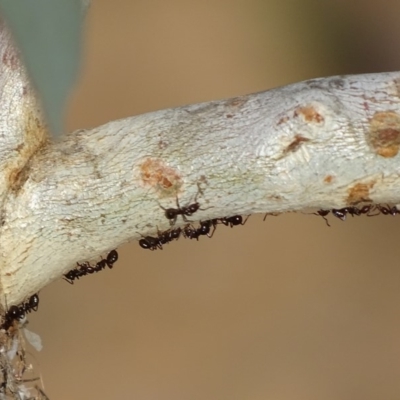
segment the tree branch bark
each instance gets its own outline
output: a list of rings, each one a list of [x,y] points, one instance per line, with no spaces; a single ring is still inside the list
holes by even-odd
[[[176,195],[181,205],[192,203],[196,197],[202,208],[189,219],[196,221],[239,214],[274,213],[322,208],[336,208],[363,203],[400,203],[399,167],[400,127],[400,72],[315,79],[260,93],[224,100],[159,111],[112,122],[96,128],[67,134],[59,142],[50,142],[35,101],[14,51],[7,43],[9,39],[3,32],[0,43],[1,126],[1,163],[0,183],[3,187],[1,218],[1,264],[0,275],[2,304],[17,304],[73,268],[77,261],[92,260],[123,243],[170,227],[162,208],[176,207]],[[184,225],[183,220],[179,217],[176,225]]]

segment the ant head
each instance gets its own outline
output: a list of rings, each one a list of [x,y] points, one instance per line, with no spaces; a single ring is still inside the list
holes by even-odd
[[[28,307],[36,311],[38,307],[39,301],[39,299],[38,294],[35,294],[31,296],[28,302]]]
[[[230,222],[234,225],[238,225],[242,224],[243,220],[242,216],[240,215],[236,215],[238,216],[234,216],[230,218]]]
[[[165,214],[166,218],[172,220],[170,219],[175,219],[177,217],[178,213],[179,210],[174,209],[172,208],[168,208],[170,209],[165,209]]]
[[[24,312],[22,313],[21,312],[19,307],[14,305],[13,306],[12,305],[8,311],[7,316],[11,319],[17,319],[22,318],[22,316],[21,314],[25,315],[24,314]]]
[[[198,231],[200,235],[207,235],[210,231],[210,225],[207,220],[206,222],[201,222]]]
[[[140,239],[139,241],[139,245],[143,248],[146,249],[150,249],[151,247],[151,246],[148,240],[144,239]]]

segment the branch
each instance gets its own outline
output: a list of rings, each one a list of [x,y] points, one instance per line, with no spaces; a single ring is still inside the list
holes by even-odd
[[[44,141],[45,136],[36,134],[35,153],[25,157],[25,164],[17,163],[21,155],[15,147],[9,153],[13,158],[4,165],[1,182],[5,185],[2,211],[1,242],[2,263],[0,276],[3,293],[8,305],[19,303],[75,266],[77,261],[92,260],[121,244],[170,227],[162,208],[176,207],[176,195],[183,206],[198,200],[201,208],[189,219],[196,221],[238,214],[271,213],[306,210],[312,208],[338,208],[363,202],[400,204],[399,152],[400,140],[400,72],[334,77],[312,80],[256,94],[155,112],[112,122],[90,130],[81,130],[65,135],[59,143]],[[18,137],[15,127],[8,124],[11,118],[26,125],[26,114],[10,113],[9,108],[1,116],[3,147],[11,143],[29,142],[30,137]],[[11,161],[20,169],[11,176],[7,168]],[[2,94],[1,103],[11,103],[6,92]],[[22,90],[12,96],[23,97]],[[185,224],[179,216],[177,226]]]

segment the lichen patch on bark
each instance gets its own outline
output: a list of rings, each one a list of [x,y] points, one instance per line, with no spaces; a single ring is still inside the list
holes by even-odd
[[[161,189],[166,190],[173,188],[177,189],[181,186],[182,182],[182,178],[175,169],[170,167],[166,163],[161,160],[153,158],[148,158],[142,162],[139,166],[142,181],[144,185],[151,186],[157,189]]]
[[[375,182],[371,182],[367,183],[358,183],[352,186],[348,191],[348,196],[346,202],[346,204],[353,205],[353,204],[357,204],[361,202],[366,202],[371,201],[370,197],[369,196],[370,189],[375,185]]]
[[[369,122],[369,129],[366,134],[368,143],[376,154],[386,158],[394,157],[398,154],[400,146],[400,115],[393,111],[388,111],[384,112],[376,112],[373,117]]]
[[[305,122],[309,123],[313,123],[320,124],[324,122],[324,118],[316,109],[313,105],[306,105],[308,106],[304,106],[296,108],[294,112],[294,117],[296,117],[301,116],[304,120]]]
[[[300,148],[303,143],[310,141],[311,140],[298,134],[297,133],[294,137],[294,139],[286,148],[284,153],[295,152]]]

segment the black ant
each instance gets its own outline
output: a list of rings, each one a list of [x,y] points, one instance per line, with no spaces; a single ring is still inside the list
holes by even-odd
[[[204,221],[200,221],[200,225],[198,228],[194,228],[190,225],[187,225],[184,229],[184,233],[185,237],[192,239],[197,239],[197,241],[200,236],[207,236],[210,238],[212,237],[220,220],[216,218],[217,219],[213,219]],[[212,227],[214,229],[213,230],[211,234],[210,233]]]
[[[361,209],[357,207],[351,206],[353,207],[347,207],[339,209],[326,210],[322,209],[317,211],[314,215],[318,215],[324,218],[325,222],[329,227],[330,225],[326,217],[331,211],[333,215],[343,221],[346,219],[347,214],[349,214],[353,217],[355,216],[359,216],[363,214],[367,214],[369,216],[373,216],[369,213],[373,210],[374,206],[370,205],[366,205],[361,208]]]
[[[162,249],[162,246],[157,237],[146,236],[139,240],[139,245],[143,248],[145,249],[156,250],[157,248]]]
[[[157,237],[146,236],[139,240],[139,244],[142,248],[151,250],[162,249],[162,245],[169,243],[173,240],[178,240],[182,232],[182,228],[177,228],[175,229],[171,229],[163,232],[159,232]]]
[[[359,208],[360,214],[366,214],[368,216],[374,216],[369,213],[372,211],[373,211],[375,206],[374,206],[370,204],[363,206],[360,210]]]
[[[74,280],[78,279],[83,276],[94,273],[96,271],[94,266],[93,268],[89,263],[85,263],[81,264],[78,263],[78,268],[73,269],[69,271],[65,274],[63,279],[67,281],[68,283],[73,284]],[[100,267],[98,267],[98,270],[100,270]]]
[[[349,214],[353,216],[355,216],[353,215],[359,216],[363,214],[367,214],[369,216],[373,216],[369,214],[371,210],[372,210],[374,206],[370,205],[366,205],[361,208],[361,209],[357,207],[347,207],[346,209]]]
[[[12,324],[14,320],[19,320],[25,317],[26,314],[32,311],[37,311],[39,303],[39,299],[38,294],[35,294],[30,297],[28,301],[24,303],[19,306],[11,306],[7,313],[5,314],[3,323],[0,327],[2,329],[8,330]]]
[[[219,219],[219,222],[227,226],[233,227],[234,226],[240,225],[244,225],[249,217],[249,215],[243,222],[243,217],[240,215],[236,215],[234,216],[228,217],[224,217]]]
[[[197,227],[197,231],[199,232],[199,235],[206,235],[210,238],[212,237],[216,229],[216,227],[218,223],[218,219],[210,219],[212,220],[200,221],[200,225],[198,229]],[[213,227],[213,230],[211,234],[210,235],[211,227]]]
[[[186,217],[191,216],[200,209],[200,205],[197,201],[198,195],[203,192],[198,184],[198,191],[194,199],[194,203],[190,204],[187,206],[181,207],[179,203],[178,197],[176,197],[176,202],[177,208],[165,208],[160,205],[160,206],[165,212],[165,217],[169,220],[171,225],[174,225],[178,217],[180,214],[185,222],[190,222]]]
[[[391,207],[387,205],[385,208],[385,206],[377,205],[376,208],[377,209],[384,215],[390,215],[394,216],[400,213],[400,209],[399,211],[396,206],[393,206]]]
[[[361,208],[361,209],[357,207],[347,207],[339,209],[332,209],[332,214],[343,221],[346,219],[346,215],[349,214],[353,217],[355,216],[359,216],[363,214],[367,214],[369,216],[373,216],[369,214],[373,207],[372,205],[366,205]],[[390,211],[391,212],[393,211],[393,207]]]
[[[77,268],[71,270],[64,274],[64,278],[68,283],[73,284],[74,280],[78,279],[83,276],[90,274],[96,273],[102,270],[107,266],[111,269],[113,265],[118,259],[118,254],[116,250],[111,250],[108,254],[106,258],[101,260],[94,266],[87,262],[81,264],[77,262]]]
[[[198,239],[200,235],[196,228],[195,228],[191,225],[186,225],[183,229],[183,234],[185,238],[194,239],[198,240]]]

